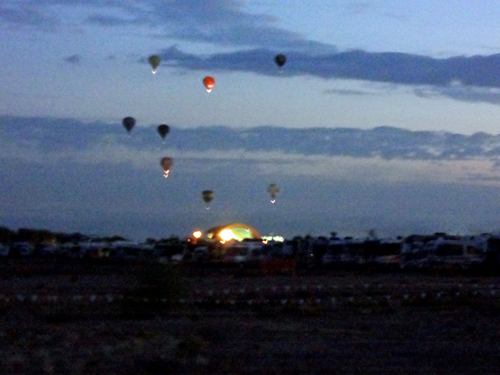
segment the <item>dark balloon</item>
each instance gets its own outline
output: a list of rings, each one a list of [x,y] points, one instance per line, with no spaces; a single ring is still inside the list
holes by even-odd
[[[169,132],[170,129],[168,125],[164,124],[162,124],[158,126],[157,130],[160,135],[163,139],[166,137]]]
[[[165,171],[170,170],[173,163],[173,159],[169,157],[163,157],[160,162],[160,164]]]
[[[271,197],[271,203],[275,203],[275,201],[276,197],[280,190],[279,186],[278,185],[273,183],[269,185],[267,190]]]
[[[122,121],[122,123],[126,130],[130,133],[134,126],[135,126],[136,120],[132,117],[125,117]]]
[[[151,55],[148,60],[153,70],[153,74],[155,73],[157,68],[160,64],[161,62],[161,58],[157,55]]]
[[[286,56],[282,54],[278,54],[275,58],[275,62],[280,68],[284,66],[286,62]]]
[[[273,200],[276,197],[280,190],[278,185],[277,185],[273,183],[268,186],[268,192]]]
[[[214,197],[214,193],[210,190],[204,190],[202,193],[202,198],[203,200],[207,205],[208,208],[208,204],[212,201]]]

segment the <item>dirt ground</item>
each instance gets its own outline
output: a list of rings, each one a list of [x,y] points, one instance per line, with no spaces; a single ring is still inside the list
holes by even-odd
[[[141,271],[125,272],[121,268],[85,267],[68,267],[52,272],[42,267],[11,264],[3,266],[0,281],[0,367],[5,374],[174,374],[206,373],[233,374],[499,374],[500,363],[500,277],[342,272],[334,271],[313,275],[275,276],[244,276],[230,272],[180,272],[176,274],[180,292],[153,301],[151,295],[141,298]]]

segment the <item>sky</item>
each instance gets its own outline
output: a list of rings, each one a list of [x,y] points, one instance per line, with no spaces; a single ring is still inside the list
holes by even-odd
[[[374,228],[383,235],[444,231],[465,233],[497,230],[498,162],[492,147],[497,143],[500,111],[500,4],[489,2],[479,5],[466,0],[418,1],[253,0],[5,0],[0,3],[0,149],[1,173],[0,224],[11,228],[28,227],[101,234],[121,234],[136,239],[174,235],[185,236],[193,230],[234,221],[246,222],[264,234],[318,235],[336,231],[346,235],[361,235]],[[319,129],[357,130],[348,136],[361,138],[355,152],[313,152],[315,139],[338,143],[337,133],[313,133]],[[433,159],[418,152],[400,154],[398,144],[423,134],[433,139],[421,147],[440,156]],[[435,141],[452,135],[482,149],[479,153],[463,153],[450,142]],[[175,164],[169,179],[157,178],[159,158],[172,155]],[[390,144],[392,156],[372,147],[374,129],[386,129],[385,138],[374,137],[379,144]],[[265,187],[276,182],[281,188],[276,205],[269,204]],[[204,208],[199,192],[210,188],[216,194],[210,211]],[[136,118],[136,126],[128,137],[120,122],[126,115]],[[163,144],[155,132],[155,127],[166,122],[172,129]],[[147,58],[156,53],[163,60],[154,75]],[[201,80],[209,74],[217,81],[210,95]],[[286,139],[292,144],[312,141],[305,146],[289,149],[277,141]],[[273,59],[279,53],[286,55],[287,61],[280,71]],[[255,128],[272,128],[276,132],[250,132]],[[489,140],[477,145],[475,139],[484,135]],[[217,136],[230,138],[219,144]],[[252,141],[240,143],[243,135]]]

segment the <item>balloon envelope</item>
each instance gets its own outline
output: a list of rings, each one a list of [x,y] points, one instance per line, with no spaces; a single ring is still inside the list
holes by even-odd
[[[214,193],[210,190],[204,190],[202,193],[202,198],[204,202],[208,204],[209,203],[213,200],[214,196]]]
[[[151,55],[148,60],[153,70],[154,72],[158,66],[159,66],[161,62],[161,58],[157,55]]]
[[[125,117],[122,121],[122,123],[126,130],[130,133],[134,126],[135,126],[136,120],[132,117]]]
[[[160,164],[165,171],[170,170],[173,163],[173,159],[169,157],[163,157],[160,162]]]
[[[286,61],[286,56],[282,54],[278,54],[275,58],[275,60],[276,64],[280,67],[283,67],[285,65]]]
[[[203,82],[207,90],[207,92],[211,92],[211,91],[215,84],[215,80],[214,78],[210,76],[206,76],[203,80]]]
[[[271,197],[274,198],[275,198],[278,193],[279,193],[279,189],[278,185],[277,185],[273,183],[269,185],[267,190]]]
[[[164,138],[166,137],[169,132],[169,126],[165,124],[162,124],[158,126],[157,130],[161,137]]]

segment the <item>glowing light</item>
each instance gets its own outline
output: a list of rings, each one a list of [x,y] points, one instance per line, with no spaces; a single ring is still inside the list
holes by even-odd
[[[202,232],[198,230],[196,231],[194,231],[192,235],[193,235],[193,237],[197,239],[201,238],[202,234]]]
[[[284,241],[284,237],[280,236],[262,236],[263,243],[265,241],[285,242]]]
[[[270,202],[274,204],[276,200],[274,199],[273,198]]]
[[[170,170],[165,170],[164,172],[164,176],[166,179],[169,175]]]
[[[152,70],[152,74],[156,74],[156,70]]]
[[[220,238],[225,241],[228,241],[232,239],[237,238],[234,234],[230,229],[223,229],[219,234]]]
[[[210,93],[212,89],[213,88],[209,86],[208,88],[207,86],[207,92]]]

